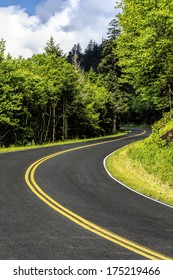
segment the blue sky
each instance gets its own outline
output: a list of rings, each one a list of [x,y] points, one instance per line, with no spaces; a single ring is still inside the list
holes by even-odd
[[[7,7],[11,5],[18,5],[22,8],[25,8],[29,15],[31,15],[35,14],[35,8],[37,4],[40,4],[44,2],[44,0],[0,0],[0,6],[3,7]]]
[[[6,42],[6,52],[11,54],[14,57],[21,55],[25,57],[30,57],[34,53],[38,53],[42,52],[47,41],[49,40],[50,36],[53,36],[55,40],[60,46],[64,53],[69,52],[75,43],[80,43],[84,51],[91,38],[92,39],[101,44],[102,39],[106,37],[108,26],[111,20],[115,17],[116,11],[114,7],[117,1],[113,0],[45,0],[0,0],[0,39],[4,39]]]

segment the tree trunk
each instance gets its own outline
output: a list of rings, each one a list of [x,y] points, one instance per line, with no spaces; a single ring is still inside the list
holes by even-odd
[[[41,130],[39,142],[42,143],[43,142],[43,138],[45,130],[46,123],[45,120],[45,114],[43,111],[42,116],[42,129]]]
[[[67,108],[67,101],[66,97],[63,101],[63,139],[66,140],[68,139],[68,123]]]
[[[112,132],[113,134],[117,132],[117,117],[115,112],[113,115],[113,121]]]
[[[52,107],[52,142],[55,142],[55,138],[56,128],[56,104],[53,104]]]
[[[46,142],[48,137],[49,130],[50,126],[51,114],[51,107],[50,105],[49,112],[49,116],[47,125],[45,133],[44,142]]]

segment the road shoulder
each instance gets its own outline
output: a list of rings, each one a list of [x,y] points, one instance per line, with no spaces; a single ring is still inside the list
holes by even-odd
[[[173,189],[170,188],[168,184],[165,184],[153,175],[148,173],[137,161],[131,159],[128,155],[129,149],[135,144],[132,144],[124,147],[108,156],[105,160],[105,166],[110,175],[127,186],[140,193],[158,201],[169,205],[173,206]]]

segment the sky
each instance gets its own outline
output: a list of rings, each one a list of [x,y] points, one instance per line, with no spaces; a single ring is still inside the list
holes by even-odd
[[[116,13],[115,7],[117,0],[22,0],[0,0],[0,39],[4,39],[6,42],[6,53],[10,53],[13,57],[17,57],[20,55],[26,58],[31,57],[33,53],[39,53],[43,52],[46,43],[52,35],[57,44],[59,44],[64,53],[68,53],[72,49],[73,45],[79,43],[84,51],[91,39],[100,44],[102,40],[106,35],[110,21],[114,18]]]

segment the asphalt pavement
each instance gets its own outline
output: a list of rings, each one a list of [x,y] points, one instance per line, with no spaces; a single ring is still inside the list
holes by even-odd
[[[34,180],[42,192],[65,209],[98,227],[119,236],[122,240],[126,239],[148,249],[173,258],[173,208],[157,203],[129,190],[111,178],[106,172],[103,165],[103,161],[106,156],[115,150],[134,141],[142,139],[147,136],[149,132],[136,136],[141,130],[136,129],[126,136],[118,137],[118,141],[113,139],[100,140],[89,142],[56,146],[10,153],[0,154],[0,260],[6,260],[16,259],[20,260],[31,259],[42,260],[49,259],[73,260],[80,259],[97,260],[111,259],[124,260],[147,259],[147,257],[111,240],[106,238],[70,219],[65,215],[54,209],[33,192],[25,181],[26,172],[33,163],[44,157],[49,157],[34,168]],[[65,151],[69,151],[49,158],[51,154]],[[92,145],[103,142],[98,145]]]

